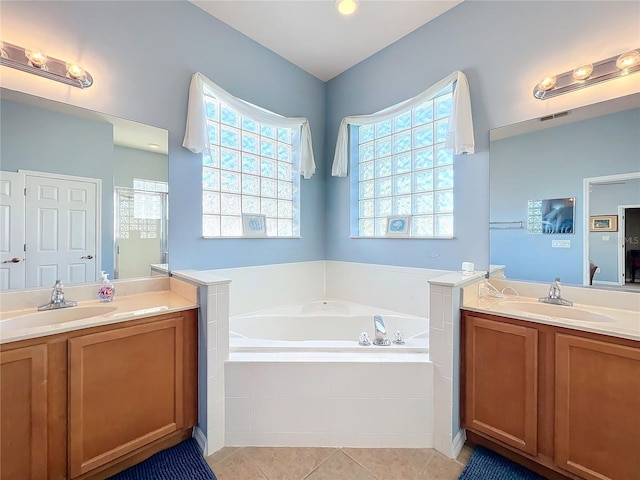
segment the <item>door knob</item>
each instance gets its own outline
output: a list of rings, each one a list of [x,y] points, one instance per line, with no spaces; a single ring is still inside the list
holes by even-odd
[[[90,260],[94,258],[92,255],[85,255],[87,256],[82,256],[81,259],[86,259]]]
[[[17,257],[15,257],[9,260],[6,260],[2,262],[3,264],[12,263],[17,263],[21,262],[21,259]]]

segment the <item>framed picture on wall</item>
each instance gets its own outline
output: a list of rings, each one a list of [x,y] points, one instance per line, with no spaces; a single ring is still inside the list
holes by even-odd
[[[387,219],[386,232],[386,236],[409,236],[410,216],[388,216]]]
[[[258,214],[242,214],[243,234],[245,236],[261,237],[266,236],[266,216]]]
[[[590,216],[590,232],[602,231],[609,232],[614,232],[618,231],[618,215],[600,215],[598,216]]]

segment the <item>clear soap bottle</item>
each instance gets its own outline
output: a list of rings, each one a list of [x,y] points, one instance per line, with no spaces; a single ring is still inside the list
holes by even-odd
[[[115,295],[115,288],[108,278],[108,274],[104,271],[100,271],[100,275],[102,282],[98,292],[98,296],[101,302],[111,302]]]

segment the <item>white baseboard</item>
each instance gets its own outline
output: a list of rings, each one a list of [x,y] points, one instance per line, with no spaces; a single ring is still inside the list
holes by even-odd
[[[207,441],[206,437],[203,432],[202,432],[198,426],[197,426],[193,428],[192,438],[193,437],[196,441],[198,445],[203,456],[206,456],[207,448]]]
[[[461,428],[453,440],[452,444],[452,448],[453,458],[457,458],[459,454],[463,447],[466,440],[466,430]]]

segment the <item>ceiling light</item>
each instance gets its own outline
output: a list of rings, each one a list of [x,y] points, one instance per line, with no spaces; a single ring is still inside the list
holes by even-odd
[[[621,70],[624,70],[640,64],[640,53],[637,51],[632,51],[620,55],[616,61],[616,67]]]
[[[158,149],[159,147],[159,145],[154,143],[148,143],[148,147],[149,147],[153,149]]]
[[[541,80],[537,87],[539,89],[543,91],[547,91],[554,87],[556,83],[556,77],[554,76],[548,76]]]
[[[604,81],[626,76],[640,71],[640,48],[623,54],[614,56],[597,62],[581,65],[573,70],[545,78],[535,86],[533,93],[534,97],[542,100],[590,86]]]
[[[357,10],[358,6],[358,0],[336,0],[336,7],[339,13],[346,16],[353,14]]]
[[[577,67],[573,72],[573,77],[574,79],[579,81],[587,79],[592,73],[593,71],[593,65],[591,64],[587,64]]]
[[[90,74],[77,64],[72,62],[66,62],[56,58],[45,55],[40,49],[26,49],[23,47],[5,42],[0,42],[0,65],[6,66],[80,88],[86,88],[92,85],[93,79]]]

